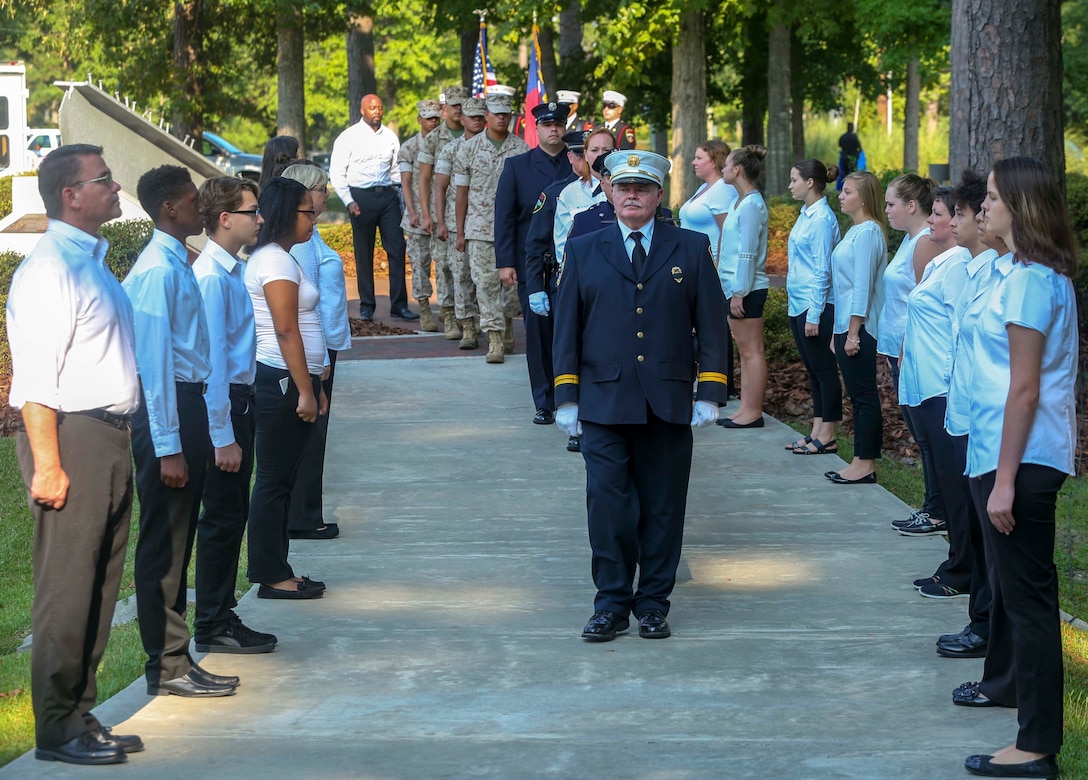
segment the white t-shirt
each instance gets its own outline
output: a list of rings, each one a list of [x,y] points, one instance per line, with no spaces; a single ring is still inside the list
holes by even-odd
[[[313,283],[308,279],[292,256],[275,243],[258,248],[250,257],[246,265],[245,283],[253,305],[257,338],[256,361],[278,368],[287,369],[279,344],[265,296],[264,285],[270,282],[284,280],[290,281],[299,286],[299,306],[298,321],[306,356],[309,374],[321,374],[327,353],[320,318],[318,312],[319,292]]]

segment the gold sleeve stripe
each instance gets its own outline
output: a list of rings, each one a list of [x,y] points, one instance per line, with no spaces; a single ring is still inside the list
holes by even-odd
[[[570,384],[579,384],[579,376],[575,374],[564,374],[556,377],[554,381],[555,388],[561,385]]]
[[[728,378],[724,373],[716,372],[700,372],[697,377],[699,382],[715,382],[728,385]]]

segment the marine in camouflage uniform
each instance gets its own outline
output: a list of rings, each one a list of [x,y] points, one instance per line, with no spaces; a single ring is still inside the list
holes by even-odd
[[[486,98],[488,127],[486,131],[463,143],[457,153],[453,182],[457,188],[457,212],[458,244],[466,247],[472,279],[476,286],[481,328],[488,336],[487,363],[502,363],[506,350],[503,341],[507,320],[512,320],[520,311],[515,285],[502,285],[496,263],[494,240],[494,205],[498,183],[506,159],[529,151],[529,145],[508,131],[512,113],[512,101],[508,96],[491,94]]]
[[[437,100],[424,100],[417,103],[417,117],[421,130],[402,144],[398,156],[398,163],[405,207],[400,226],[406,235],[408,255],[412,270],[412,293],[420,307],[420,329],[427,332],[436,332],[437,328],[430,306],[430,298],[433,292],[431,281],[431,250],[430,231],[422,226],[419,167],[419,153],[422,142],[437,126],[441,116],[441,106]]]
[[[457,287],[455,264],[464,258],[450,256],[454,250],[453,242],[439,238],[438,197],[435,180],[437,160],[442,152],[464,136],[462,109],[465,101],[471,94],[469,88],[454,86],[445,88],[445,120],[422,140],[418,157],[419,169],[421,222],[423,229],[430,233],[431,256],[434,263],[438,302],[446,340],[462,339],[461,316],[456,305]],[[449,219],[453,219],[454,212],[451,207],[448,211]],[[474,288],[472,292],[472,306],[476,307]]]

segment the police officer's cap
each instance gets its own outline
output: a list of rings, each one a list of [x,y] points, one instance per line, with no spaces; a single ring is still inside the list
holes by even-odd
[[[552,101],[554,102],[543,103],[534,107],[532,111],[533,116],[537,124],[550,123],[565,123],[567,117],[569,113],[569,105]]]
[[[592,131],[590,130],[578,130],[566,133],[562,139],[567,146],[568,150],[580,154],[584,151],[585,140]]]
[[[672,164],[668,158],[650,151],[634,150],[618,150],[608,155],[605,163],[610,172],[613,185],[626,181],[651,183],[663,188],[665,178],[671,170]]]

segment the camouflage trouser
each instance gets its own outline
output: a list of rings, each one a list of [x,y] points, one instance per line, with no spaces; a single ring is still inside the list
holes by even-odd
[[[453,240],[441,241],[434,234],[431,238],[431,254],[435,268],[435,280],[439,307],[446,308],[455,306],[455,291],[454,270],[452,266],[451,255],[456,252]]]
[[[431,235],[405,231],[405,236],[407,243],[407,252],[411,263],[412,275],[412,296],[416,301],[429,300],[433,291],[431,280]]]
[[[521,311],[515,285],[503,285],[499,279],[493,241],[467,240],[467,252],[472,279],[476,286],[477,297],[480,313],[481,332],[505,331],[505,317],[514,317]]]

